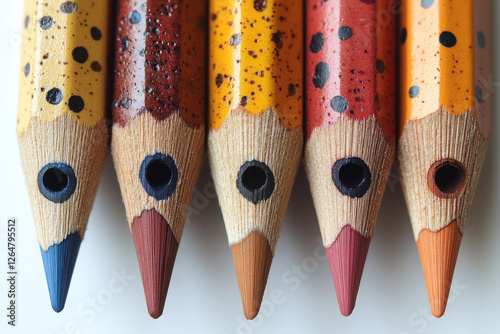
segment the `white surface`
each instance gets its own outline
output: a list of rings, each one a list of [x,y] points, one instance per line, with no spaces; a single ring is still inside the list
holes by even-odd
[[[395,334],[433,333],[497,333],[500,310],[500,291],[498,283],[500,277],[499,206],[500,185],[494,170],[498,168],[499,119],[496,115],[500,100],[500,83],[494,84],[493,135],[469,219],[457,265],[449,305],[443,318],[435,319],[430,314],[424,280],[403,197],[398,184],[387,188],[369,253],[354,313],[346,319],[339,313],[333,284],[323,250],[318,247],[319,230],[303,168],[299,172],[278,244],[265,295],[264,307],[256,320],[249,322],[244,319],[233,265],[220,212],[206,164],[196,187],[201,194],[193,204],[180,246],[163,317],[158,320],[151,319],[147,313],[133,242],[128,226],[111,160],[107,160],[86,234],[78,258],[65,309],[59,315],[51,310],[39,248],[36,241],[27,193],[21,168],[15,133],[20,32],[22,23],[22,1],[0,0],[2,11],[0,23],[0,97],[1,101],[0,142],[2,165],[0,176],[0,324],[0,333],[215,333],[219,334],[286,333],[386,333]],[[18,236],[19,281],[18,286],[18,326],[14,329],[6,325],[7,289],[6,281],[6,224],[8,216],[19,219]],[[123,284],[115,283],[114,274],[123,270],[132,278]],[[300,265],[309,270],[301,277],[291,271]],[[500,4],[495,0],[496,18],[500,13]],[[498,65],[493,79],[500,80]],[[494,59],[500,56],[497,48]]]

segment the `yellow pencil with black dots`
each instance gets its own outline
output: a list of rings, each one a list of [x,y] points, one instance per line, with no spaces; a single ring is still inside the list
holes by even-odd
[[[108,131],[106,116],[108,45],[108,17],[110,9],[110,1],[45,1],[25,0],[25,7],[17,127],[18,142],[32,209],[37,238],[40,245],[52,307],[57,312],[63,310],[80,244],[83,237],[107,151]]]

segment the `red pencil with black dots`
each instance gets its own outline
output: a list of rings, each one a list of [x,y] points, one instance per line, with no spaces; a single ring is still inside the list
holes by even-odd
[[[203,160],[205,133],[205,19],[205,1],[187,0],[183,1],[119,0],[117,18],[118,24],[115,45],[115,83],[112,152],[129,223],[134,241],[142,278],[148,311],[152,318],[157,318],[162,314],[173,268],[189,205]]]
[[[394,157],[395,141],[396,26],[391,0],[334,0],[330,1],[308,0],[306,10],[306,86],[307,100],[305,164],[315,207],[334,282],[341,313],[347,317],[353,311],[368,250],[383,193]],[[378,13],[384,13],[386,20],[377,21]]]

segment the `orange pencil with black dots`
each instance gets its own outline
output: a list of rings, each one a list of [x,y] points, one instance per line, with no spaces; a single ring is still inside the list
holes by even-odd
[[[400,30],[401,56],[401,69],[399,131],[398,151],[404,192],[420,256],[432,312],[437,318],[444,314],[461,241],[480,171],[485,155],[490,132],[489,115],[490,110],[489,87],[485,85],[490,72],[489,61],[490,36],[489,29],[490,0],[473,1],[429,0],[421,1],[403,0]]]
[[[210,0],[209,16],[209,121],[208,146],[210,163],[233,257],[245,315],[248,319],[252,319],[258,314],[281,226],[301,155],[303,142],[302,83],[303,52],[302,47],[302,0]]]

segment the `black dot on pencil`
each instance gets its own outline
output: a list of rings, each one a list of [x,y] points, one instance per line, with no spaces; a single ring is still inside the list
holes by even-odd
[[[456,45],[457,41],[456,36],[452,33],[448,31],[443,31],[440,35],[439,40],[442,45],[446,47],[450,48]]]
[[[83,98],[77,95],[74,95],[70,97],[68,101],[68,108],[72,111],[76,113],[77,113],[81,112],[84,108],[85,104]]]
[[[92,40],[98,41],[102,38],[102,34],[101,30],[96,27],[92,27],[90,31],[91,33],[91,37],[94,39]]]
[[[412,86],[409,90],[409,96],[410,98],[414,98],[418,96],[420,92],[420,88],[417,86]]]
[[[25,29],[27,29],[29,25],[30,19],[29,15],[28,15],[25,17],[24,24]]]
[[[75,13],[78,7],[76,3],[69,1],[62,3],[61,7],[61,12],[65,14],[70,14]]]
[[[324,44],[324,40],[323,33],[317,33],[312,36],[309,48],[311,52],[316,53],[320,52],[323,47]]]
[[[30,72],[30,64],[29,62],[27,63],[26,64],[24,68],[24,73],[25,77],[29,77],[28,76]]]
[[[484,48],[486,44],[486,39],[484,33],[481,31],[480,30],[477,34],[477,38],[478,44],[480,48]]]
[[[264,201],[271,197],[275,187],[275,179],[272,171],[264,162],[257,160],[251,160],[243,163],[239,170],[236,185],[241,195],[246,199],[254,204]]]
[[[483,102],[483,96],[481,87],[478,85],[476,85],[475,88],[475,93],[477,102],[479,103]]]
[[[146,192],[157,200],[165,200],[171,197],[176,190],[178,178],[178,168],[174,159],[171,155],[158,152],[154,154],[146,156],[141,165],[139,173],[139,177],[143,187]]]
[[[426,9],[430,7],[431,7],[434,2],[434,0],[421,0],[421,6]]]
[[[380,59],[377,59],[376,62],[376,68],[377,72],[382,74],[385,70],[385,66],[384,62]]]
[[[346,98],[342,96],[338,95],[338,96],[333,97],[330,104],[331,104],[332,109],[340,113],[344,112],[349,108],[349,104]]]
[[[100,72],[102,69],[102,67],[98,61],[93,61],[91,64],[91,69],[95,72]]]
[[[328,80],[330,75],[329,69],[328,65],[324,62],[319,62],[315,67],[314,75],[312,80],[315,87],[321,89],[322,89]]]
[[[401,30],[400,37],[400,43],[403,44],[406,42],[407,36],[407,30],[408,29],[404,28]]]
[[[359,157],[350,157],[337,160],[332,167],[332,179],[337,189],[344,195],[354,198],[359,198],[364,196],[369,189],[371,184],[371,173],[367,164]]]
[[[63,97],[63,95],[62,91],[58,88],[52,88],[47,92],[46,97],[47,102],[53,105],[57,105],[58,104],[62,101]]]
[[[75,47],[72,52],[72,56],[75,61],[82,64],[86,62],[89,56],[88,52],[85,47],[79,46],[77,47]]]
[[[344,40],[346,40],[353,36],[353,31],[351,27],[347,26],[341,26],[338,31],[338,35],[339,39]]]
[[[141,20],[141,16],[139,12],[135,11],[130,15],[129,21],[133,24],[138,24]]]
[[[63,203],[69,199],[75,191],[77,183],[77,179],[74,170],[69,164],[56,162],[58,163],[50,163],[44,166],[40,171],[38,175],[38,187],[41,194],[50,201],[57,203]]]
[[[50,29],[53,23],[53,21],[52,17],[47,15],[47,16],[42,17],[39,22],[40,27],[44,30],[46,30]]]

